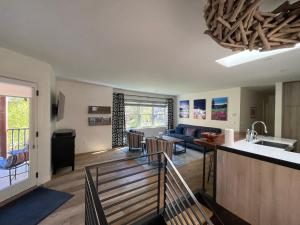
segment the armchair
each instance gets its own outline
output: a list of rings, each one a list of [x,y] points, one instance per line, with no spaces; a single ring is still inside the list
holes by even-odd
[[[138,150],[142,150],[143,152],[143,143],[142,145],[143,137],[144,137],[142,133],[138,132],[140,133],[134,132],[127,132],[127,139],[128,143],[129,151],[136,150],[136,149]]]
[[[150,154],[158,152],[158,150],[157,139],[155,138],[147,138],[146,141],[146,146],[147,154]],[[149,163],[154,162],[152,161],[157,161],[157,155],[152,155],[148,157]]]
[[[166,140],[155,138],[147,138],[146,140],[146,144],[147,154],[150,154],[158,152],[165,152],[169,157],[172,161],[173,149],[173,143]],[[157,155],[152,155],[150,156],[149,157],[149,162],[157,161]]]
[[[157,141],[158,151],[165,152],[172,161],[173,151],[173,142],[172,142],[165,140],[161,139],[157,139]]]

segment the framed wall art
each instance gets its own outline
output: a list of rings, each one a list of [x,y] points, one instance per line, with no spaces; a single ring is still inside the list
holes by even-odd
[[[194,101],[194,119],[196,119],[205,120],[206,118],[206,99],[197,99],[195,100]]]
[[[213,98],[212,101],[212,113],[211,118],[212,120],[216,120],[227,121],[228,117],[228,97],[221,97],[217,98]]]
[[[181,118],[189,118],[189,100],[184,100],[180,101],[179,116]]]

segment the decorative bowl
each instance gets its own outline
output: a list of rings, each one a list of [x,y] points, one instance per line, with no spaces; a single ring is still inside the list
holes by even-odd
[[[202,136],[207,139],[208,142],[212,142],[216,139],[218,135],[216,133],[210,132],[205,132],[201,133]]]

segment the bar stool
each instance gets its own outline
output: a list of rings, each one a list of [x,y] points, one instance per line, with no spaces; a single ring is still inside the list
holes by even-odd
[[[214,168],[214,154],[211,154],[209,158],[210,162],[209,160],[209,164],[208,177],[207,182],[209,182],[210,178],[211,175],[213,178],[214,174],[214,171],[215,173]]]

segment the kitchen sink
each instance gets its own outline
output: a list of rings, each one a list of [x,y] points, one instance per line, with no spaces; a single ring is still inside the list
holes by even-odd
[[[280,143],[272,142],[262,140],[260,141],[259,141],[253,144],[255,144],[262,145],[271,147],[280,148],[285,150],[289,150],[290,146],[285,144]]]

